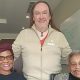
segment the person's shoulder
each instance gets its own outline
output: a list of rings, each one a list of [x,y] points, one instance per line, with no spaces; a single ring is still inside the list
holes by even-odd
[[[23,37],[31,33],[31,29],[29,28],[25,29],[24,29],[19,32],[18,37],[21,36],[19,37]]]
[[[19,74],[18,72],[18,80],[26,80],[26,79],[23,74]]]
[[[65,77],[69,75],[69,73],[61,73],[57,75],[60,76],[65,76]]]
[[[56,35],[56,37],[64,38],[65,36],[63,33],[63,32],[53,29],[52,32],[52,34]]]
[[[53,33],[54,32],[60,35],[64,35],[64,33],[60,31],[53,29]]]
[[[21,29],[20,34],[31,33],[33,31],[32,28],[27,28],[22,30]]]
[[[54,79],[55,80],[68,80],[69,76],[69,73],[61,73],[57,75],[56,75]]]
[[[21,32],[26,32],[31,30],[31,28],[27,28],[20,31]]]
[[[17,71],[13,71],[13,74],[16,79],[17,77],[17,80],[26,80],[26,79],[23,74],[24,73],[18,73]]]

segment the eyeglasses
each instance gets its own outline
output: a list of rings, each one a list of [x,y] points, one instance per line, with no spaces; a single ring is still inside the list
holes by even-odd
[[[4,59],[6,58],[8,60],[13,60],[13,55],[11,55],[4,57],[5,56],[0,56],[0,61],[6,60]]]

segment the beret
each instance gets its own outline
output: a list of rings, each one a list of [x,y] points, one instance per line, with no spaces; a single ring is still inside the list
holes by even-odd
[[[1,44],[0,42],[0,53],[4,51],[9,50],[12,52],[13,52],[12,49],[12,45],[10,43],[6,42],[2,42]]]

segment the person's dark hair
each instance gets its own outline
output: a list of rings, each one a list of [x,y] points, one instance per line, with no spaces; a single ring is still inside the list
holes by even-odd
[[[71,59],[73,56],[80,55],[80,51],[74,51],[70,53],[68,57],[68,61],[70,64],[71,60]]]
[[[53,14],[51,8],[47,2],[45,1],[39,1],[35,3],[34,3],[31,9],[30,14],[30,27],[34,24],[33,17],[33,12],[36,5],[40,3],[43,3],[47,5],[49,9],[49,11],[51,18],[49,22],[49,23],[53,29],[54,28],[56,30],[60,31],[55,25],[53,19]]]

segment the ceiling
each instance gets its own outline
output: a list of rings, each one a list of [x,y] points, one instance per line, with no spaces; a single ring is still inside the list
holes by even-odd
[[[23,28],[25,28],[29,27],[29,18],[26,18],[26,15],[29,15],[29,13],[27,13],[28,8],[30,7],[30,3],[33,2],[39,1],[37,0],[0,0],[0,33],[16,33],[20,32]],[[44,0],[46,1],[51,5],[52,9],[53,10],[57,7],[62,0]]]

